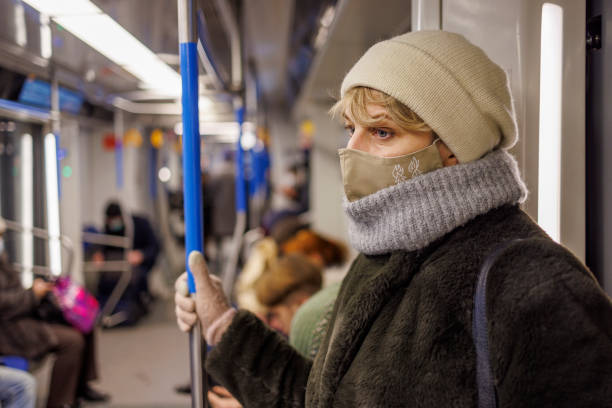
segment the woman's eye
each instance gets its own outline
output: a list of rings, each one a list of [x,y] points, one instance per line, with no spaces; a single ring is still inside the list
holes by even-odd
[[[375,136],[380,139],[386,139],[392,136],[392,132],[391,132],[388,130],[376,128],[372,131]]]
[[[344,127],[350,136],[351,135],[353,134],[355,130],[354,126],[346,124]]]

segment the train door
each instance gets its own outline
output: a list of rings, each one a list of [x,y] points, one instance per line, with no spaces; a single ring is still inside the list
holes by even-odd
[[[612,102],[612,83],[609,79],[609,73],[612,68],[611,38],[610,23],[612,19],[612,3],[604,0],[590,0],[587,6],[587,53],[586,156],[587,223],[586,232],[586,258],[587,264],[599,279],[607,293],[612,295],[612,255],[609,250],[612,244],[612,219],[609,214],[612,207],[612,164],[607,157],[612,150],[612,141],[608,132],[612,127],[612,118],[605,113]]]

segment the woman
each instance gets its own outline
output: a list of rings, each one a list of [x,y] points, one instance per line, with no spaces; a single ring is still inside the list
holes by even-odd
[[[40,359],[49,353],[55,353],[55,359],[51,379],[47,404],[48,408],[77,406],[79,398],[91,401],[106,401],[109,397],[91,387],[88,382],[97,378],[97,373],[95,357],[94,332],[84,335],[70,326],[61,317],[43,315],[41,304],[46,297],[51,295],[53,285],[40,279],[35,279],[31,289],[23,289],[18,272],[10,265],[4,246],[3,236],[6,230],[5,221],[0,217],[0,355],[20,356],[32,360]],[[48,309],[55,314],[55,310]]]
[[[202,256],[196,253],[189,257],[198,290],[195,307],[207,341],[216,346],[206,359],[208,371],[246,406],[371,407],[469,407],[478,405],[478,390],[472,314],[477,280],[484,260],[498,251],[485,291],[490,362],[499,407],[603,407],[612,405],[612,305],[589,271],[568,250],[553,242],[518,206],[527,196],[515,161],[505,150],[516,143],[517,129],[505,72],[487,58],[484,52],[456,34],[434,31],[409,33],[371,46],[345,77],[341,90],[342,98],[335,110],[343,113],[351,140],[340,154],[351,243],[360,253],[342,284],[325,337],[313,362],[303,358],[247,312],[232,310],[210,282]],[[178,318],[183,328],[196,319],[189,299],[177,296]]]

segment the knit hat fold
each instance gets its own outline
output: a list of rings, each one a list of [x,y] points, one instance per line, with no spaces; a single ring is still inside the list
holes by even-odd
[[[402,35],[376,44],[367,51],[346,75],[341,88],[342,96],[351,88],[362,86],[379,90],[397,99],[415,112],[434,130],[462,163],[477,160],[496,147],[511,148],[517,141],[517,128],[513,105],[505,72],[488,58],[482,50],[469,42],[462,35],[440,31],[420,31]]]

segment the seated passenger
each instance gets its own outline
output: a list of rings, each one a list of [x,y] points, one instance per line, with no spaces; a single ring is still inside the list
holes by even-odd
[[[326,237],[310,229],[302,229],[286,241],[280,245],[283,254],[291,254],[295,253],[305,255],[310,261],[323,268],[325,285],[336,283],[342,280],[347,271],[348,266],[347,259],[348,252],[344,244]]]
[[[179,325],[200,320],[204,338],[214,347],[206,359],[206,370],[246,406],[339,407],[516,407],[609,407],[612,400],[612,303],[589,270],[570,251],[553,241],[519,206],[528,196],[515,159],[506,151],[516,143],[518,131],[506,73],[481,50],[457,34],[438,31],[417,31],[377,43],[369,49],[345,76],[336,110],[343,116],[350,138],[346,149],[340,151],[350,243],[360,254],[342,282],[323,341],[313,361],[306,358],[249,312],[233,310],[221,291],[213,284],[202,255],[194,251],[188,259],[198,289],[194,300],[177,295]]]
[[[256,281],[254,287],[256,296],[260,303],[267,308],[266,321],[269,326],[286,336],[289,334],[293,317],[302,304],[307,301],[310,297],[322,288],[322,270],[302,255],[292,254],[280,258],[276,264]]]
[[[32,375],[25,371],[0,365],[0,406],[6,408],[34,408],[36,401],[36,381]]]
[[[105,212],[105,221],[104,234],[131,237],[132,248],[125,254],[121,248],[107,246],[93,255],[94,261],[101,262],[105,260],[115,260],[126,259],[132,267],[132,280],[123,295],[117,308],[126,312],[128,317],[126,324],[136,323],[146,312],[148,306],[152,299],[148,284],[148,278],[157,258],[160,249],[158,241],[149,221],[144,217],[131,214],[126,214],[118,202],[112,201],[107,206]],[[98,296],[103,304],[114,288],[118,278],[113,273],[103,273],[98,284]]]
[[[35,279],[31,289],[23,289],[19,273],[11,265],[3,244],[3,237],[6,230],[4,220],[0,217],[0,355],[9,356],[20,356],[30,360],[38,360],[50,353],[54,353],[55,357],[48,398],[48,407],[65,407],[76,406],[78,398],[93,401],[106,401],[108,396],[93,389],[88,382],[97,378],[97,369],[94,338],[94,332],[85,335],[73,328],[63,319],[59,310],[54,309],[53,302],[48,302],[48,297],[52,296],[52,284],[39,278]]]

